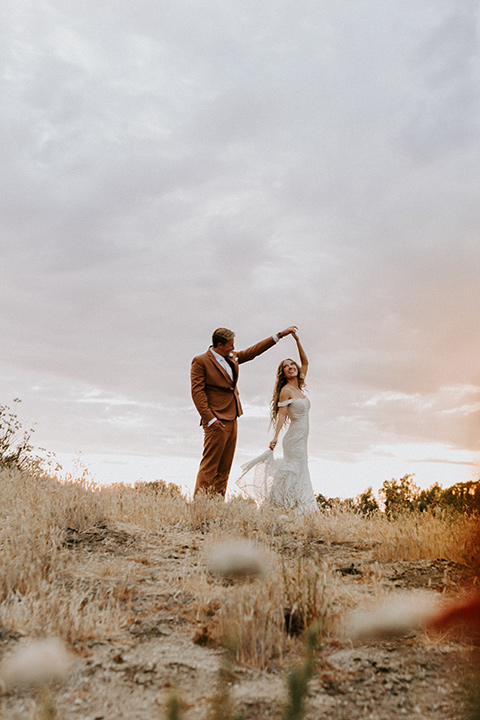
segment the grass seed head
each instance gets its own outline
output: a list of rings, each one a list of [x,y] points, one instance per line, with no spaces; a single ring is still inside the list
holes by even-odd
[[[12,653],[3,659],[0,665],[0,678],[5,688],[7,689],[19,686],[36,686],[64,680],[67,676],[73,663],[73,659],[63,642],[55,638],[51,638],[34,641],[18,646]]]
[[[438,612],[439,607],[437,599],[430,594],[413,592],[397,594],[372,605],[368,610],[354,610],[346,617],[346,634],[352,640],[366,640],[374,638],[403,635],[426,625]]]
[[[264,577],[270,570],[270,564],[265,552],[254,543],[242,538],[239,538],[217,543],[211,547],[207,557],[207,566],[210,573],[229,579],[241,579],[251,577]]]

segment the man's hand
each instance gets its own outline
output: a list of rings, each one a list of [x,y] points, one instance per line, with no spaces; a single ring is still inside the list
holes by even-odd
[[[284,330],[279,333],[279,337],[284,337],[290,334],[295,334],[299,331],[297,326],[290,326]]]
[[[221,420],[217,419],[212,423],[211,427],[217,426],[217,427],[219,426],[223,428],[225,427],[224,423]]]

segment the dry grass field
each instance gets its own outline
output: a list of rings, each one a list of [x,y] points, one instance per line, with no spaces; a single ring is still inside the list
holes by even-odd
[[[453,597],[465,597],[478,583],[478,543],[476,518],[458,514],[412,514],[391,521],[381,513],[369,517],[338,510],[302,517],[256,506],[240,498],[224,503],[210,498],[188,503],[179,493],[163,485],[97,487],[86,477],[61,481],[5,469],[0,472],[0,717],[10,720],[149,720],[178,717],[187,720],[322,718],[388,720],[401,717],[437,720],[478,717],[471,701],[476,640],[472,633],[428,629],[428,618]],[[295,703],[288,699],[288,687],[299,688],[303,679],[307,694]],[[64,643],[55,649],[34,644],[44,638],[57,638]],[[305,637],[308,626],[316,630],[308,654]]]

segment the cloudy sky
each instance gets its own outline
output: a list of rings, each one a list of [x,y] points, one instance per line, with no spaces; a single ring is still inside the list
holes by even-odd
[[[215,326],[234,328],[239,350],[295,322],[311,361],[308,385],[312,406],[309,450],[314,489],[327,495],[349,495],[411,472],[421,486],[478,478],[480,397],[480,254],[479,13],[477,0],[246,0],[237,3],[218,0],[82,0],[4,0],[0,14],[1,112],[0,217],[1,306],[0,405],[21,397],[21,417],[36,427],[34,440],[64,458],[79,457],[104,481],[162,478],[192,488],[202,443],[197,414],[189,396],[190,358],[206,349]],[[296,349],[289,338],[241,370],[240,386],[245,412],[240,425],[237,464],[265,449],[269,437],[267,411],[277,363]]]

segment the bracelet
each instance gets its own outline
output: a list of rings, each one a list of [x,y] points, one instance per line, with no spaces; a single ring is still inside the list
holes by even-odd
[[[282,332],[278,332],[277,334],[279,339],[282,339],[283,337],[283,336]]]

